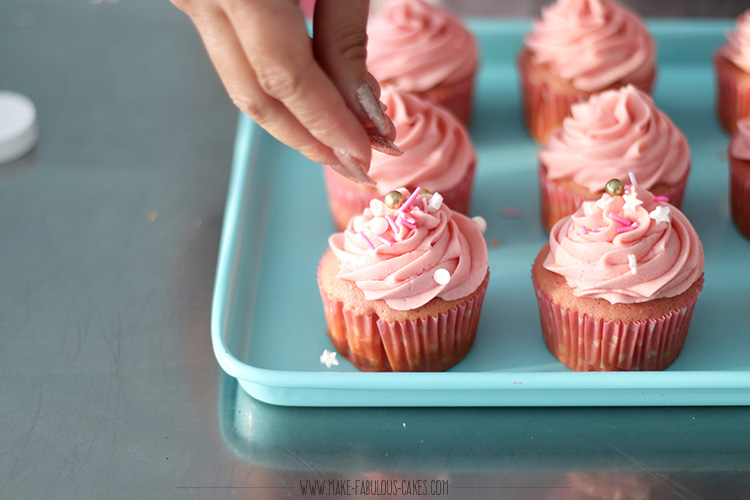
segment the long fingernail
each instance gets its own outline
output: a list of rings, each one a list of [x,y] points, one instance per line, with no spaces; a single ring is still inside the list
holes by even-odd
[[[371,87],[365,82],[361,82],[356,91],[357,99],[364,111],[373,123],[380,134],[384,136],[392,136],[395,130],[392,121],[385,113],[380,102],[376,97]]]
[[[366,185],[373,186],[377,184],[366,174],[368,170],[365,165],[345,150],[339,149],[334,149],[333,152],[341,164],[331,164],[330,166],[341,175]]]
[[[379,135],[370,133],[368,135],[370,142],[371,148],[383,153],[387,154],[391,156],[399,156],[403,155],[404,151],[392,141],[386,138]]]

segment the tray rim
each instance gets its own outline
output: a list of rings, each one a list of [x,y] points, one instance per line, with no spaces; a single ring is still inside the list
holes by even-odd
[[[321,372],[261,368],[245,363],[231,351],[226,341],[228,334],[226,320],[237,275],[234,271],[239,263],[238,222],[242,215],[245,201],[243,194],[255,164],[251,162],[252,146],[264,131],[240,112],[238,121],[231,172],[222,229],[212,301],[211,332],[213,350],[222,369],[229,375],[236,378],[251,396],[268,403],[295,406],[598,406],[601,404],[570,401],[554,396],[547,402],[524,403],[524,398],[517,395],[530,391],[563,391],[572,389],[594,392],[640,392],[645,396],[656,394],[663,396],[655,400],[646,397],[639,403],[625,402],[623,406],[654,405],[750,405],[750,370],[633,372],[471,372],[409,373]],[[386,391],[396,393],[400,396],[418,393],[424,396],[441,392],[441,399],[458,396],[456,403],[442,404],[433,397],[426,397],[418,401],[402,401],[398,398],[386,404],[378,401],[373,404],[356,400],[352,404],[312,401],[290,395],[288,389],[323,391],[331,395],[340,393],[350,396],[352,391]],[[693,35],[699,32],[715,35],[718,29],[727,29],[729,20],[724,19],[678,20],[660,20],[647,20],[650,29],[669,35]],[[529,30],[530,18],[471,20],[466,21],[479,36],[491,35],[516,36]],[[461,404],[468,394],[489,392],[496,394],[484,403]],[[678,394],[687,391],[698,391],[702,396],[697,398]],[[734,398],[721,394],[705,394],[712,391],[732,391]],[[664,399],[663,391],[678,392]],[[282,389],[278,395],[270,394],[269,389]],[[619,405],[611,398],[607,398],[607,405]]]

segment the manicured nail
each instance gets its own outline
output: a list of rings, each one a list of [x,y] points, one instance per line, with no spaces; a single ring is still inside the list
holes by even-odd
[[[399,156],[403,155],[404,151],[392,141],[386,138],[376,134],[370,133],[368,135],[370,142],[371,148],[388,155],[395,156]]]
[[[341,149],[334,149],[333,152],[341,164],[331,164],[330,166],[341,175],[366,185],[373,186],[377,184],[366,174],[368,170],[365,165],[349,153]]]
[[[391,119],[385,114],[380,102],[376,97],[371,87],[366,82],[362,82],[356,89],[356,93],[357,99],[364,111],[373,123],[380,134],[387,137],[394,135],[395,130]]]

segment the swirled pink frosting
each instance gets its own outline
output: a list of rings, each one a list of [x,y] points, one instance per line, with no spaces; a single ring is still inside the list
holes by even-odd
[[[603,89],[621,80],[638,81],[645,78],[653,69],[655,62],[655,46],[652,38],[641,20],[635,13],[611,0],[560,0],[542,9],[541,18],[533,23],[533,31],[525,39],[526,45],[532,52],[532,60],[539,64],[547,63],[562,78],[570,81],[580,90],[591,92]]]
[[[478,48],[474,36],[464,27],[459,19],[450,13],[419,0],[395,0],[383,12],[372,17],[366,30],[369,37],[367,63],[368,69],[378,81],[393,84],[413,92],[422,92],[444,84],[448,85],[462,81],[471,76],[476,70],[478,62]]]
[[[563,218],[554,225],[550,234],[550,251],[543,265],[547,269],[564,277],[575,296],[605,299],[611,303],[638,303],[664,297],[673,297],[686,291],[703,274],[704,260],[703,248],[696,232],[682,212],[667,203],[656,201],[650,192],[638,186],[634,186],[623,196],[612,196],[605,194],[596,202],[587,202],[572,216]],[[630,230],[620,228],[629,227],[626,223],[634,223]]]
[[[723,55],[737,66],[750,74],[750,8],[737,18],[734,30],[727,34],[728,41],[720,50]]]
[[[649,96],[631,85],[615,90],[611,90],[592,95],[587,102],[575,104],[571,109],[572,116],[567,118],[551,135],[546,146],[538,155],[540,161],[547,169],[547,176],[552,179],[568,179],[595,192],[602,190],[608,180],[615,178],[625,181],[629,172],[633,173],[644,188],[649,189],[660,183],[675,184],[685,177],[690,167],[690,150],[684,135],[662,111],[657,109]]]
[[[738,120],[737,125],[738,129],[732,138],[730,145],[730,153],[733,157],[744,160],[750,160],[750,117],[746,117]]]
[[[393,87],[385,87],[380,98],[387,106],[387,113],[395,124],[398,145],[404,150],[404,155],[397,157],[374,151],[368,175],[376,181],[378,190],[381,195],[404,186],[421,186],[432,191],[444,191],[456,186],[466,175],[476,160],[476,151],[464,126],[449,112],[427,101]]]
[[[420,307],[436,297],[446,300],[460,299],[473,293],[484,280],[488,267],[488,256],[482,230],[476,222],[442,204],[437,208],[430,207],[430,202],[435,203],[440,195],[423,194],[418,196],[412,206],[417,207],[407,213],[414,221],[414,229],[394,222],[398,230],[383,218],[388,215],[393,220],[397,219],[399,211],[387,207],[382,201],[374,198],[361,216],[353,217],[345,231],[331,235],[329,245],[341,264],[338,278],[354,282],[363,292],[366,300],[383,300],[392,308],[398,310],[412,310]],[[435,272],[442,269],[437,275],[448,273],[451,279],[445,284],[438,283]],[[409,192],[402,190],[407,197]]]

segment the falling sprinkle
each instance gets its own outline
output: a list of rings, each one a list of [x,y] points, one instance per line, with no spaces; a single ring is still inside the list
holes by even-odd
[[[480,216],[476,216],[472,218],[472,219],[477,225],[480,231],[480,232],[484,233],[485,232],[487,228],[487,224],[485,220],[485,219]]]
[[[358,233],[364,240],[370,248],[374,250],[375,248],[374,244],[370,241],[364,233],[363,231],[359,231]]]
[[[153,211],[152,211],[148,213],[148,221],[152,223],[155,222],[158,218],[158,216],[157,212]]]
[[[521,212],[519,209],[511,208],[504,208],[500,210],[500,215],[503,217],[515,218],[519,218],[521,216]]]
[[[499,246],[499,240],[496,238],[492,238],[489,243],[489,246],[493,248]]]
[[[336,359],[337,354],[334,350],[334,352],[325,349],[320,357],[321,364],[325,364],[327,368],[331,368],[332,365],[337,366],[340,364],[337,358]]]
[[[631,274],[636,274],[637,263],[636,262],[636,258],[634,254],[628,254],[628,265],[631,271]]]
[[[435,192],[432,196],[430,200],[429,205],[433,210],[439,210],[442,204],[443,200],[443,196],[441,195],[437,192]]]
[[[434,280],[440,285],[444,285],[449,283],[451,277],[449,272],[445,268],[437,269],[433,275]]]
[[[656,223],[664,222],[669,223],[670,221],[670,208],[667,206],[657,206],[654,210],[649,213],[650,217],[655,220]]]

